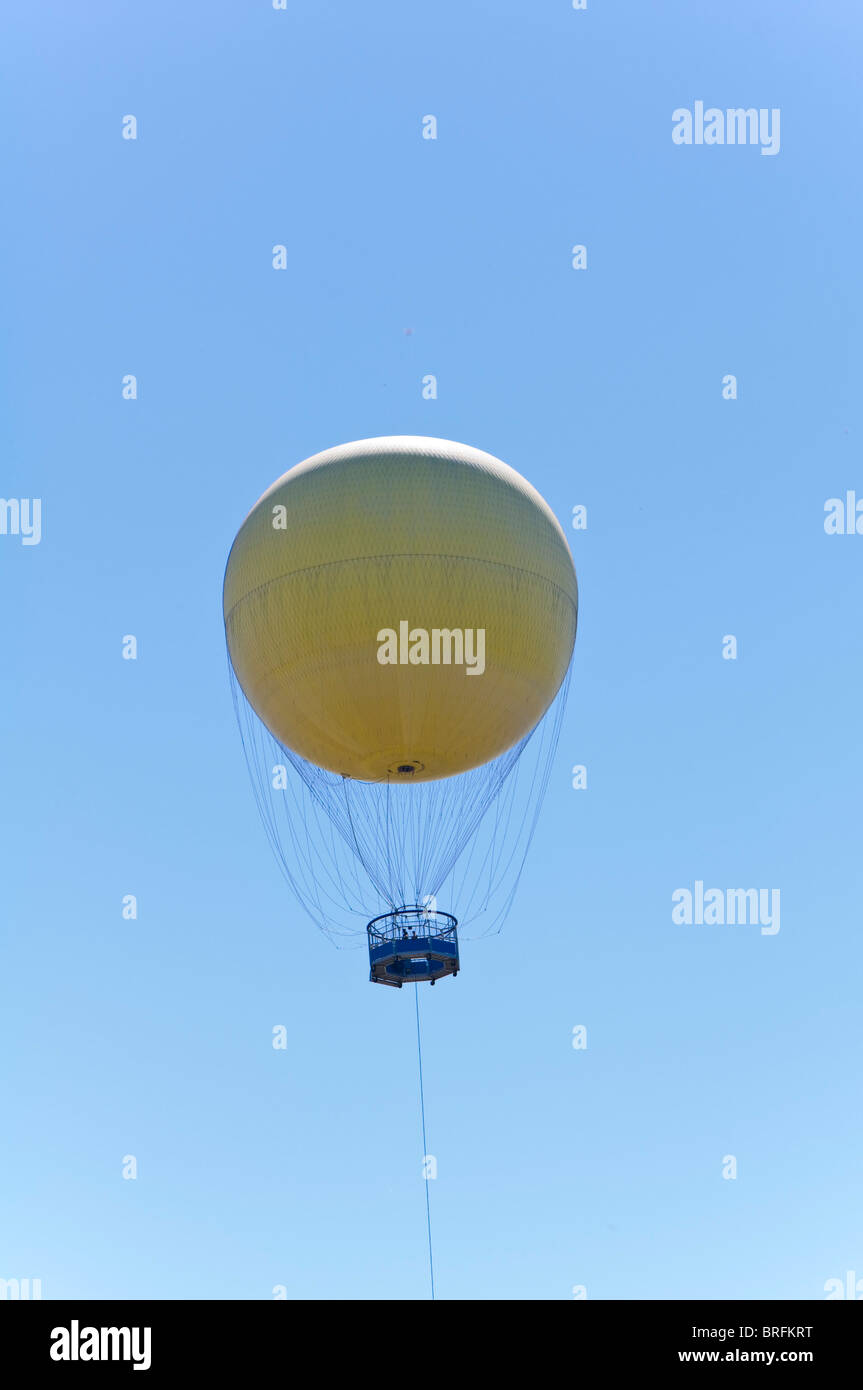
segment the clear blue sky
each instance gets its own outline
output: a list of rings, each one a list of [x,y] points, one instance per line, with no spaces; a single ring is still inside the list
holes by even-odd
[[[424,1298],[428,1289],[412,993],[371,987],[363,952],[334,951],[290,899],[255,812],[230,704],[221,616],[221,574],[236,527],[265,486],[303,456],[356,437],[407,432],[462,440],[498,455],[531,479],[566,524],[575,503],[588,505],[588,531],[571,534],[582,600],[572,693],[547,801],[516,904],[502,936],[465,946],[461,976],[422,994],[438,1294],[453,1298],[618,1298],[822,1297],[825,1280],[863,1269],[861,1198],[861,537],[824,534],[824,501],[863,485],[861,460],[859,7],[852,2],[591,0],[582,14],[564,0],[337,3],[202,0],[74,7],[52,0],[7,11],[4,44],[6,387],[1,495],[44,499],[41,544],[1,535],[3,749],[0,1277],[41,1277],[45,1297],[269,1298],[278,1283],[293,1297]],[[781,108],[781,150],[673,145],[671,111],[695,104]],[[781,928],[675,926],[670,895],[695,884],[781,889]],[[588,790],[570,789],[572,764],[587,764]],[[423,374],[439,376],[439,400],[421,399]],[[588,246],[588,270],[570,269],[573,244]],[[138,401],[120,398],[124,373],[138,376]],[[289,270],[271,269],[273,244],[288,246]],[[127,633],[138,636],[138,662],[120,659]],[[439,119],[438,141],[420,139],[425,114]],[[722,400],[724,374],[738,376],[739,399]],[[137,142],[120,138],[124,115],[138,117]],[[121,918],[126,893],[138,895],[138,921]],[[738,660],[721,659],[724,635],[738,637]],[[125,1154],[137,1156],[138,1180],[121,1179]],[[288,1028],[287,1051],[270,1046],[275,1024]],[[587,1051],[570,1046],[576,1024],[588,1027]]]

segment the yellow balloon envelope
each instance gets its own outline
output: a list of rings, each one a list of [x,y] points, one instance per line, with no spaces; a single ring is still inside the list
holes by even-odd
[[[565,534],[545,501],[523,477],[493,456],[460,443],[419,436],[392,436],[359,441],[323,451],[292,468],[262,496],[242,525],[229,556],[224,585],[224,617],[230,657],[237,678],[254,711],[280,743],[322,769],[367,782],[412,782],[446,778],[486,763],[516,744],[534,727],[551,703],[569,667],[576,631],[578,584]]]

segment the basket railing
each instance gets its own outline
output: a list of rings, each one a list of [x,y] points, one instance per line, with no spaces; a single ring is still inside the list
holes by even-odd
[[[368,925],[369,942],[372,947],[391,941],[404,940],[408,941],[433,939],[454,941],[456,937],[457,919],[450,914],[419,906],[405,906],[375,918]]]

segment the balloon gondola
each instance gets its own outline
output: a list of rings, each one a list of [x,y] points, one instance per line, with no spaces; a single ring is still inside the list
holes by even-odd
[[[419,983],[426,980],[432,984],[446,975],[458,975],[459,965],[457,919],[450,914],[410,905],[382,915],[368,924],[370,981],[401,988],[404,983]]]

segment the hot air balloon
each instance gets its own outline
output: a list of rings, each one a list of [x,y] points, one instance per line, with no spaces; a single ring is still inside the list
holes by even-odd
[[[467,917],[487,930],[499,925],[511,899],[533,829],[559,730],[576,632],[578,583],[564,531],[539,493],[516,471],[481,449],[420,435],[359,440],[321,452],[290,469],[257,501],[234,539],[224,579],[224,620],[236,708],[258,805],[283,869],[307,912],[337,943],[362,931],[369,946],[371,980],[393,986],[456,975],[459,968],[458,924]]]

